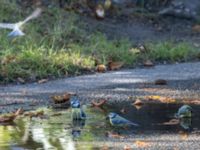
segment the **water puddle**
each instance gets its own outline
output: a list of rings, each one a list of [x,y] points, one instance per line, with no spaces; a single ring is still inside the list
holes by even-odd
[[[88,117],[86,121],[71,121],[70,109],[61,109],[63,110],[47,108],[40,108],[44,110],[44,115],[40,117],[33,117],[32,119],[29,117],[21,117],[16,120],[13,124],[5,125],[0,125],[0,149],[3,150],[30,150],[35,149],[39,150],[46,149],[71,150],[76,149],[80,150],[87,149],[101,149],[105,142],[114,141],[112,140],[116,138],[131,137],[131,136],[136,137],[137,135],[142,136],[147,136],[151,134],[162,134],[169,133],[178,134],[182,131],[189,133],[196,132],[200,130],[200,106],[192,106],[194,114],[194,117],[191,119],[187,119],[180,122],[174,121],[174,115],[178,109],[182,105],[168,104],[151,104],[145,105],[141,108],[137,108],[133,106],[128,103],[120,103],[113,105],[108,105],[103,109],[87,107],[86,112]],[[108,112],[115,112],[128,119],[139,124],[141,126],[127,129],[123,128],[114,128],[110,126],[109,122],[105,119]]]

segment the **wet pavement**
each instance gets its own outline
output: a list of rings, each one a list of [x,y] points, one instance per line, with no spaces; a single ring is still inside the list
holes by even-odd
[[[52,148],[59,144],[58,149],[66,149],[69,145],[75,149],[102,149],[102,147],[113,149],[122,149],[127,145],[134,149],[193,149],[195,150],[200,148],[199,143],[200,140],[199,135],[199,105],[193,106],[196,112],[193,118],[184,122],[168,122],[172,119],[180,104],[175,105],[165,104],[145,105],[139,110],[132,106],[128,96],[161,95],[176,98],[196,99],[198,102],[200,95],[200,62],[196,63],[188,63],[169,65],[161,65],[150,68],[123,70],[101,74],[88,75],[77,77],[61,79],[41,84],[36,83],[21,85],[14,85],[0,86],[0,112],[3,113],[15,110],[22,107],[26,110],[32,110],[43,107],[51,106],[52,101],[50,96],[67,92],[73,92],[77,93],[81,100],[82,104],[87,104],[93,100],[97,100],[103,98],[108,99],[108,109],[104,112],[100,110],[91,110],[91,116],[98,116],[101,118],[93,120],[90,118],[86,121],[85,125],[81,131],[81,135],[80,140],[74,142],[72,135],[72,124],[68,117],[69,113],[67,109],[61,111],[65,114],[55,118],[62,121],[55,124],[48,123],[51,119],[47,118],[39,119],[41,118],[34,118],[31,120],[26,118],[18,119],[15,126],[0,126],[0,139],[4,138],[0,144],[3,150],[12,149],[16,150],[27,149],[44,149],[45,142]],[[112,138],[105,135],[107,131],[117,132],[104,120],[108,110],[117,112],[129,119],[142,125],[138,129],[123,130],[119,133],[126,138]],[[155,85],[154,81],[158,79],[163,79],[167,80],[167,85]],[[34,135],[40,135],[41,132],[41,137],[45,137],[45,141],[37,139]],[[28,140],[24,143],[21,138],[28,133]],[[149,143],[145,146],[141,144],[138,146],[137,141],[143,141]],[[119,111],[124,108],[127,109],[127,113],[123,114]],[[61,110],[52,110],[50,107],[48,111],[54,113]],[[190,124],[189,130],[183,128]],[[115,107],[109,107],[116,103]],[[55,136],[55,139],[48,138]]]
[[[50,149],[67,150],[98,149],[100,150],[106,147],[110,149],[123,149],[126,145],[134,149],[165,149],[186,148],[191,146],[195,148],[199,148],[198,142],[199,142],[198,137],[200,133],[200,106],[192,106],[194,114],[193,118],[186,118],[186,120],[181,120],[175,119],[174,115],[181,105],[167,104],[151,104],[145,105],[140,108],[137,108],[128,102],[124,102],[113,105],[106,105],[101,109],[88,106],[85,110],[88,118],[84,121],[71,121],[71,108],[63,110],[48,108],[39,108],[44,111],[44,115],[37,117],[29,118],[31,117],[23,116],[19,117],[13,124],[0,125],[0,150],[7,150],[11,149],[15,150]],[[108,120],[105,119],[109,112],[116,112],[125,118],[130,120],[139,124],[139,127],[119,128],[115,128],[110,125]],[[172,122],[169,120],[177,120]],[[123,113],[120,111],[124,109]]]

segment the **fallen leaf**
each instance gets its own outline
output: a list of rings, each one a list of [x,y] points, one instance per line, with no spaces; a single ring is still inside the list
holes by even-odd
[[[96,70],[97,72],[102,73],[106,72],[106,66],[102,64],[98,65],[97,64]]]
[[[134,103],[132,104],[135,105],[140,106],[144,104],[140,99],[136,99]]]
[[[131,150],[131,147],[127,145],[125,145],[123,150]]]
[[[145,148],[150,146],[151,144],[148,142],[140,141],[136,141],[135,144],[138,148]]]
[[[16,118],[18,115],[22,114],[22,110],[23,111],[20,107],[15,113],[12,113],[0,116],[0,123],[4,123],[13,122]]]
[[[195,32],[199,33],[200,31],[200,25],[195,25],[192,27],[192,31]]]
[[[146,67],[153,67],[154,65],[154,64],[151,60],[147,60],[143,62],[143,65]]]
[[[167,83],[167,81],[163,79],[158,79],[155,81],[155,85],[166,85]]]
[[[103,150],[109,150],[108,146],[106,145],[105,145],[100,149]]]
[[[19,82],[23,84],[25,83],[25,80],[19,77],[17,78],[18,82]]]
[[[121,68],[124,64],[123,62],[114,62],[110,61],[108,64],[108,69],[111,70],[117,70]]]
[[[180,136],[181,140],[187,140],[189,136],[188,133],[184,132],[180,132]]]
[[[102,101],[101,99],[99,103],[98,101],[98,103],[93,101],[91,102],[94,108],[95,107],[102,107],[106,102],[105,98],[104,100],[103,98]]]
[[[37,82],[40,84],[48,82],[48,79],[42,79]]]
[[[159,124],[162,125],[175,125],[179,124],[180,121],[177,119],[171,119],[170,121]]]
[[[42,110],[40,111],[32,112],[28,112],[24,113],[24,116],[29,116],[31,118],[36,117],[40,117],[44,115],[44,111]]]
[[[157,101],[163,103],[176,103],[176,100],[172,98],[168,97],[158,96],[159,95],[155,95],[151,96],[147,96],[146,99],[153,101]]]
[[[95,15],[97,19],[104,19],[105,15],[105,11],[102,5],[98,4],[100,5],[97,5],[96,9],[95,7]]]
[[[113,133],[109,131],[105,133],[107,134],[106,135],[111,138],[125,138],[125,137],[117,133]]]
[[[58,95],[52,96],[51,97],[53,100],[55,104],[59,104],[64,103],[69,101],[72,95],[75,95],[75,93],[66,93],[62,95]]]

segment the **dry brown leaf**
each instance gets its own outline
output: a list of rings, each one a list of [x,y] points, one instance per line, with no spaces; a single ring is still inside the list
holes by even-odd
[[[138,148],[145,148],[150,146],[151,144],[149,142],[141,141],[136,141],[135,144]]]
[[[136,99],[134,103],[133,104],[133,105],[137,106],[135,105],[140,106],[144,104],[140,99]]]
[[[51,97],[53,100],[55,104],[57,104],[64,103],[69,101],[72,95],[75,95],[75,93],[66,93],[62,95],[58,95],[52,96]]]
[[[200,31],[200,25],[195,25],[192,27],[192,31],[195,32],[199,33]]]
[[[13,122],[16,118],[18,116],[24,112],[22,112],[23,110],[21,108],[19,109],[14,113],[11,113],[6,115],[0,116],[0,123],[4,123]]]
[[[48,79],[42,79],[37,82],[40,84],[48,82]]]
[[[123,150],[131,150],[131,147],[129,145],[125,145]]]
[[[109,131],[105,133],[107,134],[107,136],[111,138],[123,138],[121,139],[126,138],[124,136],[120,135],[117,133],[113,133]]]
[[[146,67],[153,67],[154,65],[154,64],[151,60],[147,60],[143,62],[143,65]]]
[[[155,85],[166,85],[167,83],[167,81],[163,79],[158,79],[155,81]]]
[[[106,145],[105,145],[100,149],[103,150],[109,150],[108,146]]]
[[[95,7],[95,15],[97,19],[104,19],[105,15],[105,11],[102,5],[98,4],[100,5],[97,5],[96,9]]]
[[[161,125],[175,125],[179,124],[180,121],[177,119],[171,119],[171,120],[167,122],[161,123]]]
[[[27,112],[23,115],[25,116],[29,116],[30,118],[35,117],[40,117],[44,115],[44,111],[42,109],[41,111],[33,112]]]
[[[124,64],[123,62],[113,62],[111,60],[108,64],[109,71],[110,70],[117,70],[121,68]]]
[[[184,132],[180,132],[180,136],[181,140],[187,140],[189,136],[188,133]]]
[[[102,73],[106,72],[106,66],[102,64],[98,65],[97,64],[96,70],[97,72]]]
[[[105,98],[104,100],[103,98],[102,101],[101,99],[99,103],[98,101],[98,103],[93,101],[91,102],[94,108],[95,107],[102,107],[106,102]]]

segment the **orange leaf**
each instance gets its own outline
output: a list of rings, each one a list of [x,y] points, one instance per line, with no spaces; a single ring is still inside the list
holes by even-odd
[[[101,65],[97,65],[97,66],[96,68],[97,72],[104,73],[102,72],[106,72],[106,66],[102,64]]]
[[[181,141],[182,140],[187,140],[189,136],[188,133],[182,132],[180,132]]]
[[[150,143],[148,142],[140,141],[136,141],[135,143],[138,148],[145,148],[150,146]]]
[[[109,71],[110,70],[117,70],[121,68],[124,64],[123,62],[113,62],[111,60],[108,64]]]
[[[136,99],[134,103],[132,104],[135,105],[139,106],[143,105],[143,103],[140,99]]]

